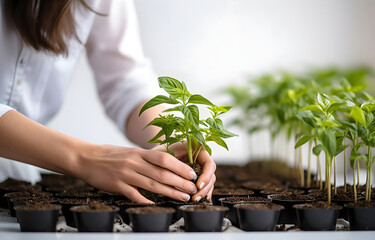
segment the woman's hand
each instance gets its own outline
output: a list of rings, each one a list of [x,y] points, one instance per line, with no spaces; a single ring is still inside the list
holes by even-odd
[[[211,189],[215,180],[213,173],[215,169],[215,165],[206,153],[202,153],[201,157],[199,160],[204,167],[204,173],[198,181],[198,186],[203,186],[197,193],[197,188],[191,180],[198,178],[195,173],[190,167],[168,153],[156,150],[146,150],[138,148],[130,148],[106,145],[102,146],[94,145],[90,145],[86,150],[79,161],[79,165],[76,175],[86,181],[90,184],[100,189],[125,195],[132,201],[143,203],[153,203],[141,195],[137,189],[138,187],[181,201],[188,201],[190,198],[189,194],[194,194],[193,199],[198,200],[207,194]],[[177,146],[172,149],[177,151],[178,156],[183,153]]]
[[[214,184],[216,180],[215,172],[216,168],[216,165],[206,150],[202,149],[199,154],[197,159],[197,163],[198,163],[203,167],[202,174],[197,181],[196,185],[199,191],[192,196],[192,200],[197,202],[206,196],[208,200],[211,200],[212,192],[214,188]],[[171,145],[169,149],[173,152],[176,158],[184,162],[188,162],[188,154],[186,149],[180,142],[175,144]],[[166,151],[165,146],[157,146],[152,150]]]

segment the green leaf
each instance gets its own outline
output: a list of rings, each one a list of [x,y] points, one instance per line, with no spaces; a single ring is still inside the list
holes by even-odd
[[[362,109],[356,106],[354,107],[353,107],[350,113],[350,117],[351,117],[356,121],[362,125],[364,127],[366,127],[366,120]]]
[[[295,149],[296,149],[303,145],[312,139],[313,137],[312,135],[309,135],[301,137],[295,145]]]
[[[203,145],[205,149],[209,154],[211,156],[212,155],[212,151],[210,147],[206,144]]]
[[[181,92],[177,91],[177,89],[182,90],[182,92],[185,92],[186,85],[184,88],[184,85],[176,79],[169,77],[160,77],[158,78],[159,86],[162,88],[169,94],[174,97],[180,97],[182,96]]]
[[[340,154],[342,152],[348,147],[350,146],[348,145],[341,145],[337,146],[336,152],[334,156],[336,156]]]
[[[220,138],[221,137],[214,135],[212,135],[208,137],[207,140],[208,141],[214,141],[214,142],[228,150],[229,150],[227,145],[224,140]]]
[[[336,137],[334,133],[331,129],[326,129],[318,131],[319,140],[320,140],[323,146],[323,149],[325,149],[326,153],[331,157],[335,156],[336,150]]]
[[[188,120],[189,122],[193,124],[193,126],[197,129],[199,129],[199,111],[197,106],[193,105],[188,105],[190,106],[181,106],[181,110],[183,114]]]
[[[212,106],[213,104],[207,99],[200,95],[196,94],[193,95],[189,97],[191,98],[189,98],[188,103],[195,104],[200,104]]]
[[[146,110],[150,108],[158,105],[161,104],[165,103],[170,104],[178,104],[179,102],[175,99],[167,97],[162,95],[158,95],[150,100],[146,103],[145,103],[139,113],[139,116]]]
[[[346,103],[344,103],[334,102],[336,103],[332,103],[328,109],[327,112],[332,113],[335,111],[343,109],[345,109],[346,105]]]
[[[317,105],[313,104],[315,105],[309,105],[304,107],[299,110],[298,111],[298,112],[305,111],[316,111],[323,112],[323,110],[321,106]]]
[[[305,125],[311,128],[314,128],[315,126],[314,117],[312,113],[307,111],[301,111],[296,114],[296,117],[302,121]]]
[[[147,142],[152,143],[154,143],[154,141],[159,139],[160,137],[164,135],[164,131],[162,130],[160,130],[152,139]]]
[[[323,150],[323,146],[321,144],[317,144],[319,145],[314,146],[312,152],[313,150],[314,155],[319,156],[322,150]]]
[[[223,129],[222,130],[218,132],[218,135],[222,138],[228,138],[238,136],[238,135],[227,130]]]

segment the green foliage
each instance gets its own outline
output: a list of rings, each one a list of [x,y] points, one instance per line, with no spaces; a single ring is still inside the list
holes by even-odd
[[[169,148],[173,143],[181,142],[187,149],[189,156],[189,160],[192,164],[203,147],[211,154],[211,149],[206,142],[214,142],[228,150],[228,146],[223,139],[233,137],[237,135],[226,130],[220,116],[230,110],[231,106],[217,106],[203,96],[196,94],[191,94],[188,90],[185,83],[170,77],[158,77],[159,86],[167,92],[170,96],[159,95],[146,102],[140,111],[139,116],[148,109],[161,104],[169,104],[173,106],[163,111],[166,113],[180,113],[181,117],[173,114],[159,115],[159,117],[152,120],[146,127],[151,126],[156,126],[162,129],[148,142],[163,144],[166,146],[168,152],[173,155]],[[196,104],[205,106],[212,116],[201,120],[199,108]]]

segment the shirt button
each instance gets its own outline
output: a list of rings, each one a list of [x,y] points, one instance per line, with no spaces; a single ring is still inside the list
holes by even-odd
[[[17,85],[21,85],[22,83],[22,79],[20,77],[17,81]]]
[[[20,59],[20,63],[21,65],[24,64],[24,59],[22,59],[24,58]]]

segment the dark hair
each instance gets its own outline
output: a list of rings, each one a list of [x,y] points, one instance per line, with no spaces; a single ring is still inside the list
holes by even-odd
[[[55,55],[61,54],[68,55],[68,42],[71,38],[75,38],[80,43],[76,30],[76,25],[74,17],[74,12],[79,5],[80,5],[91,11],[94,11],[82,0],[4,0],[4,13],[11,19],[21,38],[25,43],[37,50],[42,50],[57,54]]]

